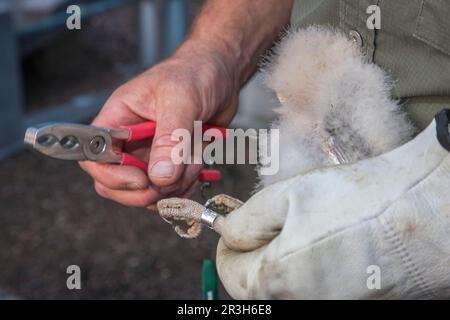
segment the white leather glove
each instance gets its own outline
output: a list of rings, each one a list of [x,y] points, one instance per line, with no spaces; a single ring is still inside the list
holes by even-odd
[[[435,121],[427,129],[410,142],[386,154],[353,164],[315,170],[303,175],[271,185],[255,195],[241,207],[226,218],[217,252],[217,266],[220,277],[225,287],[232,297],[242,299],[280,298],[293,299],[356,299],[379,298],[450,298],[450,155],[437,141]],[[366,273],[378,267],[381,275],[380,289],[369,289],[367,283],[372,274]]]

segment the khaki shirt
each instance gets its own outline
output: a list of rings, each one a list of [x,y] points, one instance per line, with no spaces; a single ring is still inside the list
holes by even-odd
[[[294,27],[305,27],[313,24],[322,25],[327,25],[338,28],[348,34],[350,38],[360,44],[363,52],[367,58],[380,66],[389,73],[394,81],[394,89],[393,96],[401,101],[414,123],[421,129],[427,126],[437,112],[445,107],[450,108],[450,1],[444,0],[296,0],[291,18],[291,22]],[[367,21],[370,15],[366,12],[369,5],[378,5],[381,13],[381,28],[372,30],[367,27]]]

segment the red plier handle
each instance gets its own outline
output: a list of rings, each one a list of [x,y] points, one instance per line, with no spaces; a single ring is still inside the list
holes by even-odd
[[[157,123],[153,121],[149,121],[138,124],[126,126],[121,126],[121,129],[129,130],[129,135],[127,141],[136,141],[152,137],[155,135]],[[148,163],[138,158],[126,153],[122,153],[122,159],[120,165],[126,165],[133,166],[139,168],[145,172],[147,172],[148,168]],[[202,182],[213,182],[221,180],[221,175],[220,171],[209,169],[204,169],[200,172],[199,179]],[[227,133],[226,128],[218,126],[204,124],[202,127],[202,133],[210,129],[218,129],[213,131],[210,131],[210,135],[219,138],[227,138]]]

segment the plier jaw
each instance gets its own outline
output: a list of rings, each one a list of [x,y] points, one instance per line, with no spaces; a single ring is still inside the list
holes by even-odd
[[[148,163],[130,154],[121,151],[123,142],[127,142],[137,141],[153,137],[156,131],[156,122],[149,121],[143,123],[115,128],[106,128],[87,125],[64,123],[50,123],[28,128],[25,135],[24,141],[26,145],[39,152],[50,157],[65,160],[74,160],[81,161],[85,160],[133,166],[138,168],[147,173],[148,168]],[[199,180],[202,182],[210,182],[219,181],[221,177],[220,172],[215,170],[208,169],[200,171]],[[214,136],[220,138],[227,138],[226,128],[219,127],[211,125],[203,125],[202,130],[205,132],[212,128],[217,130]]]
[[[24,141],[26,145],[39,152],[53,158],[68,160],[75,160],[79,161],[86,160],[114,163],[120,163],[121,159],[121,155],[113,150],[113,141],[111,133],[111,129],[104,128],[86,125],[65,123],[49,123],[34,127],[29,127],[26,131]],[[114,132],[115,136],[121,134]]]

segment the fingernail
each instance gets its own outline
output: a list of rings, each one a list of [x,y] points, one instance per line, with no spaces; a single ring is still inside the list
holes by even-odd
[[[161,160],[163,161],[159,161],[153,165],[150,171],[149,175],[153,177],[162,178],[167,178],[172,177],[172,176],[174,172],[175,168],[172,162],[165,160]]]

